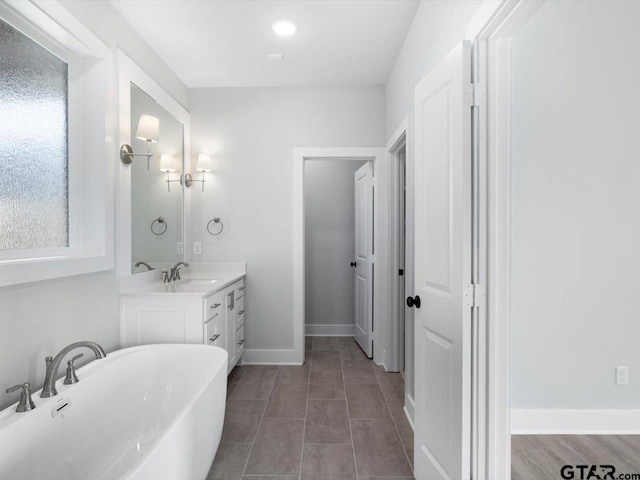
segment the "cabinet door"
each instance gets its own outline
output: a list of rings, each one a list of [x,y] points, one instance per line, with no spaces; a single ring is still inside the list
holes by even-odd
[[[126,347],[149,344],[172,343],[203,343],[202,300],[195,297],[191,298],[142,295],[140,296],[129,296],[123,298],[123,312],[121,336],[122,347]]]

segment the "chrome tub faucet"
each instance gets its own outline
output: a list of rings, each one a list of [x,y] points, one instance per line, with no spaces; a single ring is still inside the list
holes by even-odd
[[[94,354],[96,359],[101,359],[106,357],[106,354],[103,348],[97,343],[89,341],[79,341],[71,344],[64,348],[53,358],[49,356],[45,358],[46,366],[46,372],[43,389],[40,395],[41,398],[48,398],[57,395],[57,391],[55,385],[58,369],[64,357],[74,349],[84,347],[91,349]],[[78,359],[74,356],[74,360]],[[73,374],[75,377],[75,369]]]

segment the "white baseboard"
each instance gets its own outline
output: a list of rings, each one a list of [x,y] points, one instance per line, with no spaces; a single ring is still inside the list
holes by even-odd
[[[305,336],[354,336],[354,324],[307,324],[305,327]]]
[[[286,350],[268,350],[246,349],[242,356],[242,365],[300,365],[303,363],[296,359],[296,353],[294,349]]]
[[[414,400],[409,395],[405,395],[405,404],[403,409],[407,419],[410,424],[411,428],[415,430],[414,425],[414,411],[415,407]]]
[[[636,409],[616,410],[557,410],[545,409],[537,410],[511,409],[511,434],[536,434],[540,435],[549,434],[640,434],[640,410]]]

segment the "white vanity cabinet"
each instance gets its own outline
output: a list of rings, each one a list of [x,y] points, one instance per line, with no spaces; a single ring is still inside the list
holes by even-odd
[[[172,291],[168,286],[166,292],[142,292],[132,291],[121,294],[122,321],[121,336],[122,347],[162,343],[192,343],[212,345],[226,349],[228,353],[228,371],[230,372],[240,359],[244,351],[245,336],[244,331],[244,313],[245,279],[237,277],[212,292],[205,290],[200,294],[188,290],[180,291],[180,283]]]

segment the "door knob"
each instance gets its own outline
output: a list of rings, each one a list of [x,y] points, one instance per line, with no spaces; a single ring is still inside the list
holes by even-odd
[[[416,295],[415,298],[410,296],[408,297],[407,298],[406,302],[408,307],[412,307],[415,305],[416,308],[420,308],[421,304],[420,296]]]
[[[355,267],[357,266],[357,262],[351,262],[350,265],[351,267]]]

